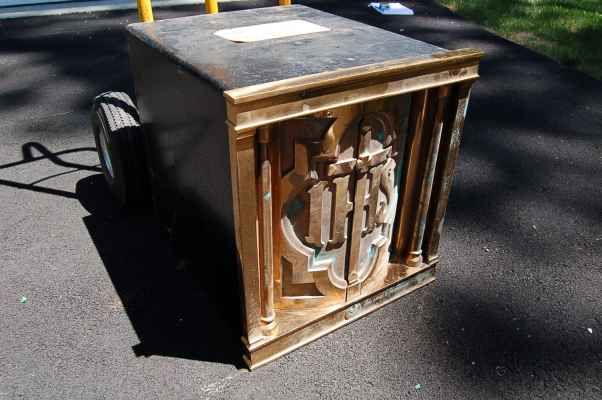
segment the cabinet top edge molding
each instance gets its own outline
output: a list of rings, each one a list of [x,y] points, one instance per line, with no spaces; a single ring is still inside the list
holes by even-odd
[[[368,76],[372,73],[382,74],[381,68],[400,68],[409,69],[457,62],[459,58],[465,59],[483,54],[478,51],[451,51],[392,32],[300,5],[282,7],[269,7],[169,19],[148,23],[135,23],[127,27],[130,39],[140,42],[162,54],[183,71],[199,78],[225,94],[227,100],[236,104],[270,96],[269,91],[277,88],[281,94],[302,87],[294,83],[306,78],[318,85],[330,79],[348,79],[359,76]],[[284,23],[288,21],[302,21],[322,26],[324,30],[246,43],[234,42],[215,35],[217,31],[227,29],[240,29],[254,25],[270,23]]]
[[[322,89],[328,87],[367,83],[374,79],[398,79],[402,77],[407,78],[451,69],[455,69],[478,64],[484,54],[481,50],[468,48],[451,51],[446,51],[433,54],[428,57],[392,60],[384,62],[302,76],[225,91],[224,95],[229,102],[235,105],[247,103],[287,94],[302,92],[318,88]]]

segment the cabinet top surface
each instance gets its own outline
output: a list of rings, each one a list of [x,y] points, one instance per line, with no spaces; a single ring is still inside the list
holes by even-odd
[[[447,51],[438,47],[377,28],[300,5],[253,9],[208,15],[201,15],[157,21],[152,23],[137,23],[128,26],[129,32],[148,45],[165,54],[197,75],[212,82],[223,91],[320,73],[396,60],[424,58]],[[230,41],[214,34],[220,30],[286,21],[299,20],[310,22],[330,30],[326,31],[243,43]]]

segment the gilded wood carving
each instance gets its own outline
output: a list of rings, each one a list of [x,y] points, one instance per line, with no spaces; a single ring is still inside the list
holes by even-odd
[[[347,301],[360,294],[362,283],[386,274],[386,266],[389,260],[389,245],[391,240],[398,196],[397,150],[399,118],[387,111],[367,111],[360,105],[339,108],[311,117],[293,119],[280,124],[277,129],[279,137],[280,170],[278,181],[280,206],[279,267],[276,307],[291,307],[326,306]]]
[[[438,249],[471,85],[478,77],[478,64],[483,52],[472,49],[440,52],[427,57],[394,60],[233,89],[224,92],[228,129],[234,224],[243,296],[243,340],[246,364],[255,368],[345,325],[410,292],[433,282],[440,257]]]

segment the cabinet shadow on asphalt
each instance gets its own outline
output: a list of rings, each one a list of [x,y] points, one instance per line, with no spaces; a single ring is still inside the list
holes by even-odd
[[[223,257],[218,243],[205,237],[194,236],[183,243],[162,233],[150,210],[128,211],[121,209],[113,199],[101,173],[81,179],[76,186],[76,194],[83,207],[90,213],[83,221],[103,262],[140,342],[132,348],[137,356],[150,356],[157,355],[233,365],[238,368],[243,368],[242,355],[238,285],[234,266],[228,262],[232,257]],[[196,243],[196,252],[189,251],[191,241]]]

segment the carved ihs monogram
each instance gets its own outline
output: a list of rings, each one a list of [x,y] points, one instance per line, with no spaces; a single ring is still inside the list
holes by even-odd
[[[361,114],[358,106],[335,110],[324,118],[301,118],[288,121],[282,126],[285,139],[281,143],[281,164],[280,197],[282,202],[281,237],[281,303],[288,299],[323,304],[345,300],[350,288],[360,289],[362,282],[382,275],[389,258],[389,246],[397,201],[395,148],[396,134],[392,116],[384,112]],[[290,160],[286,166],[283,160]]]

